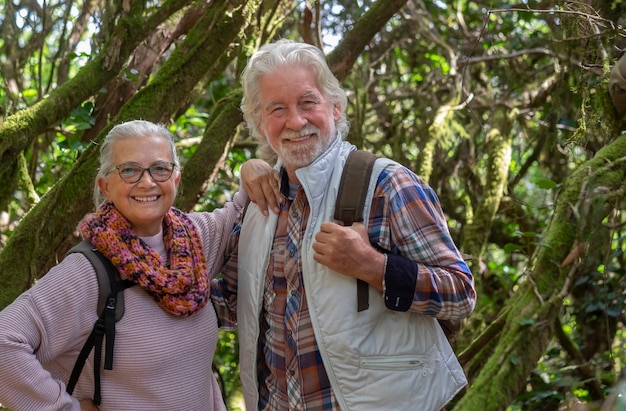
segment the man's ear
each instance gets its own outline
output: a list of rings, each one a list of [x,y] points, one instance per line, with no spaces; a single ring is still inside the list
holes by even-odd
[[[339,104],[337,103],[333,105],[333,117],[336,123],[341,117],[341,108]]]

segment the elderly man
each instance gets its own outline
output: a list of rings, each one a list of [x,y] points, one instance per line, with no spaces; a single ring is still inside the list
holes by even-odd
[[[238,325],[240,342],[240,366],[247,410],[440,410],[466,383],[466,378],[436,319],[461,319],[469,316],[475,305],[474,279],[452,240],[436,194],[425,182],[406,168],[390,160],[377,159],[364,211],[366,226],[344,227],[332,217],[339,182],[346,159],[355,147],[343,140],[350,129],[345,114],[347,98],[318,48],[309,45],[282,40],[263,47],[251,57],[242,77],[244,97],[241,106],[250,134],[259,140],[261,155],[277,157],[284,202],[279,213],[265,216],[252,204],[232,236],[233,255],[222,271],[223,277],[212,284],[212,298],[222,322]],[[368,284],[370,308],[357,311],[355,278]]]

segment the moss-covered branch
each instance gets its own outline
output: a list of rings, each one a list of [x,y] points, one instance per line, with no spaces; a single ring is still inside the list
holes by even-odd
[[[36,137],[48,128],[68,117],[73,110],[98,92],[106,82],[118,74],[137,45],[162,22],[177,10],[185,6],[191,1],[168,0],[149,18],[145,19],[143,7],[132,7],[129,12],[120,16],[118,22],[101,52],[90,61],[70,80],[62,84],[41,101],[8,117],[0,125],[0,180],[7,182],[16,182],[15,171],[18,156],[29,147]],[[5,188],[0,193],[0,209],[4,209],[12,191]]]
[[[505,306],[507,314],[500,339],[481,371],[472,384],[472,388],[454,407],[455,411],[472,411],[476,410],[493,411],[505,409],[524,388],[528,377],[543,354],[553,335],[553,327],[561,307],[563,299],[568,293],[576,280],[578,260],[585,257],[583,245],[586,241],[586,233],[602,222],[611,208],[611,203],[606,201],[614,193],[622,193],[626,171],[624,160],[626,156],[626,135],[621,135],[615,141],[598,152],[594,158],[581,165],[564,184],[558,197],[554,215],[547,229],[544,241],[545,246],[537,248],[533,259],[534,263],[526,275],[526,279]]]

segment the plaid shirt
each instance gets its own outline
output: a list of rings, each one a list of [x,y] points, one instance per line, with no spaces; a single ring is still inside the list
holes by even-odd
[[[311,322],[303,282],[300,245],[309,217],[310,208],[302,187],[281,208],[265,278],[261,319],[260,352],[258,375],[259,389],[259,410],[339,410],[322,361]],[[411,275],[416,286],[411,310],[443,318],[464,318],[473,310],[475,299],[472,276],[449,235],[447,224],[436,195],[421,179],[403,167],[390,166],[380,174],[374,195],[369,222],[370,240],[393,255],[400,255],[411,264],[389,264],[387,270],[396,269],[402,272],[386,273],[385,278],[387,289],[399,286],[398,276]],[[214,281],[212,293],[219,317],[232,325],[236,320],[237,245],[239,232],[238,227],[233,231],[231,244],[234,251],[223,272],[223,278],[220,282]],[[283,179],[283,194],[287,185]]]

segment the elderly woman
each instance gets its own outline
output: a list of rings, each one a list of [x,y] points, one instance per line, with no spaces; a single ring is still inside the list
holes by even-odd
[[[224,251],[233,223],[248,200],[246,193],[241,191],[221,209],[208,213],[184,213],[172,206],[182,174],[171,135],[164,126],[138,120],[114,126],[103,142],[100,152],[100,164],[94,195],[97,211],[86,216],[79,228],[83,237],[114,264],[122,278],[137,284],[124,291],[125,315],[116,323],[115,364],[113,370],[100,370],[101,403],[98,408],[91,399],[94,392],[93,358],[88,360],[72,395],[65,390],[74,363],[97,318],[98,283],[94,268],[86,257],[80,253],[70,254],[31,288],[0,313],[0,403],[14,411],[27,410],[224,410],[225,406],[211,366],[218,336],[218,322],[210,299],[209,282],[224,261]],[[269,166],[259,160],[243,164],[242,179],[256,189],[256,196],[268,195],[258,203],[276,205],[277,200],[274,174]]]

